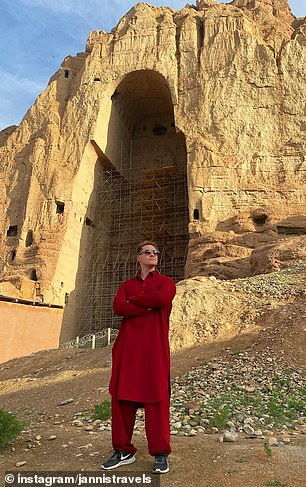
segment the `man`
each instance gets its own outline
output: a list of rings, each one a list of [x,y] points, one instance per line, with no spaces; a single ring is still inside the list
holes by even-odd
[[[169,330],[169,318],[176,289],[174,281],[170,278],[159,274],[156,270],[159,252],[154,242],[144,241],[137,246],[137,260],[140,266],[140,270],[135,277],[124,282],[119,288],[113,302],[113,309],[116,314],[123,317],[118,335],[112,349],[112,371],[109,389],[112,399],[112,439],[114,454],[102,465],[103,469],[108,470],[135,462],[136,447],[131,443],[137,408],[144,407],[145,412],[145,424],[149,453],[156,458],[153,467],[153,473],[167,473],[169,469],[168,456],[171,452],[170,437],[169,405],[170,401],[170,355],[168,334]]]

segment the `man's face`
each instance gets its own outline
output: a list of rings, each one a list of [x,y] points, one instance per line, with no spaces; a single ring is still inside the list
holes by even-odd
[[[147,267],[154,267],[157,265],[158,259],[158,254],[154,254],[153,251],[157,251],[157,250],[153,245],[149,244],[144,246],[143,246],[141,251],[137,256],[137,260],[139,264]]]

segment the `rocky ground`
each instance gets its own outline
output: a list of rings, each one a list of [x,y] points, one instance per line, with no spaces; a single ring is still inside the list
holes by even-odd
[[[252,326],[242,327],[237,336],[230,338],[218,337],[209,343],[205,343],[174,353],[172,359],[172,384],[171,427],[172,439],[171,472],[160,480],[164,486],[203,485],[210,487],[248,487],[275,486],[304,487],[306,476],[305,458],[306,434],[305,389],[306,319],[305,273],[304,266],[291,271],[222,283],[228,290],[222,294],[224,302],[231,302],[232,293],[248,295],[246,321],[251,317]],[[24,431],[13,445],[0,453],[0,473],[10,469],[22,471],[100,471],[100,464],[111,452],[109,421],[92,420],[93,406],[109,399],[107,388],[110,371],[110,348],[95,350],[80,350],[70,349],[43,351],[18,360],[14,360],[0,366],[0,406],[15,413],[26,423]],[[128,467],[131,472],[150,471],[152,461],[147,453],[142,411],[138,412],[135,432],[135,443],[138,449],[137,462]]]

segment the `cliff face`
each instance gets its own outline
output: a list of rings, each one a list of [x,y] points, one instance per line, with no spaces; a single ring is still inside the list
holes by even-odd
[[[299,235],[299,252],[291,252],[289,262],[303,260],[306,234],[306,162],[305,158],[306,108],[305,93],[306,71],[306,20],[294,18],[286,0],[235,0],[230,4],[218,4],[213,0],[202,0],[179,11],[140,3],[131,9],[111,32],[95,31],[90,33],[85,52],[65,59],[59,71],[52,76],[48,87],[38,98],[18,127],[0,135],[1,282],[0,293],[63,304],[76,285],[77,275],[82,274],[82,259],[89,238],[84,229],[84,220],[88,217],[94,196],[98,161],[119,171],[124,156],[137,169],[138,148],[145,139],[154,155],[147,165],[157,164],[157,146],[163,141],[166,163],[179,159],[187,175],[189,218],[189,247],[186,264],[186,276],[210,274],[225,278],[249,275],[283,266],[282,260],[269,260],[269,248],[277,245],[284,249],[289,234],[288,247],[295,248],[294,236]],[[152,128],[158,117],[169,126],[166,139],[159,128],[158,139],[135,138],[138,132]],[[258,263],[260,250],[269,264],[264,270]],[[185,150],[178,148],[184,138]]]

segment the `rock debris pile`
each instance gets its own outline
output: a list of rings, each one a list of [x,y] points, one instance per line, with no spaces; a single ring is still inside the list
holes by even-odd
[[[298,430],[304,426],[306,421],[306,385],[302,370],[283,363],[267,350],[253,354],[246,351],[228,357],[223,359],[213,360],[202,366],[193,369],[183,376],[174,380],[172,387],[172,416],[171,420],[172,434],[185,435],[195,435],[202,431],[211,433],[226,429],[235,432],[243,432],[248,435],[263,436],[262,429],[271,430],[280,428],[285,429],[291,428]]]
[[[229,281],[219,280],[214,277],[199,276],[179,282],[177,286],[177,292],[171,316],[170,337],[170,343],[172,352],[217,339],[223,339],[236,336],[245,331],[251,331],[258,327],[265,326],[265,322],[269,316],[269,326],[278,323],[290,322],[298,315],[305,320],[306,316],[306,308],[301,303],[301,311],[295,303],[299,300],[304,301],[305,293],[306,265],[300,264],[276,272],[245,278],[234,279]],[[294,308],[287,312],[292,303]]]
[[[283,271],[260,275],[242,279],[235,279],[225,284],[233,291],[241,290],[248,294],[256,295],[260,297],[267,297],[284,299],[299,296],[305,295],[305,287],[300,276],[306,272],[306,264],[300,264],[281,270]]]
[[[251,438],[263,438],[269,435],[269,444],[276,446],[282,446],[290,441],[290,437],[285,434],[280,442],[271,436],[277,431],[290,431],[294,434],[301,433],[306,433],[306,384],[302,369],[285,364],[267,348],[264,352],[253,353],[248,351],[244,351],[235,353],[228,350],[228,356],[220,359],[213,360],[199,367],[192,369],[181,377],[177,377],[172,381],[171,416],[171,434],[179,436],[196,436],[203,433],[213,433],[224,432],[222,441],[236,441],[240,432]],[[73,422],[76,427],[84,427],[85,431],[101,430],[111,430],[110,420],[103,421],[93,420],[85,414],[77,413]],[[135,426],[135,435],[145,432],[143,410],[138,410]]]

